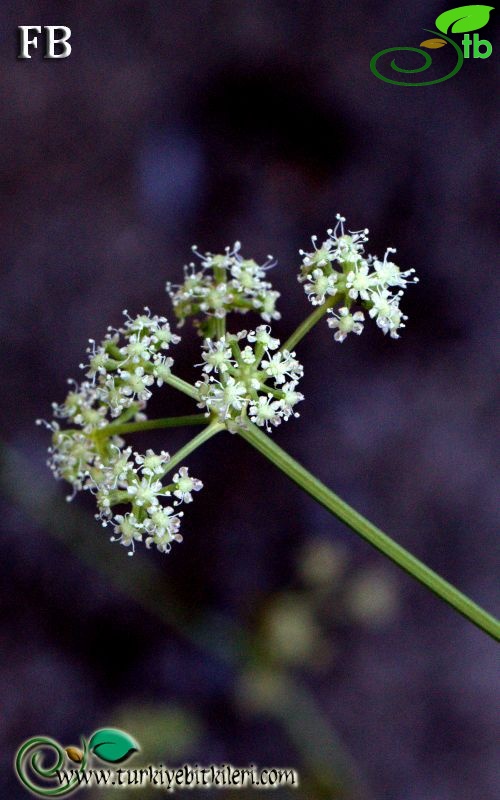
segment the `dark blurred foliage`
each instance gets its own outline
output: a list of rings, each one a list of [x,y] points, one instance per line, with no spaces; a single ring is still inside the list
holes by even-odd
[[[120,321],[122,308],[170,311],[163,282],[176,279],[194,241],[203,249],[218,249],[241,238],[244,253],[262,260],[270,251],[280,261],[271,278],[282,294],[277,334],[286,336],[309,310],[296,279],[299,247],[331,225],[340,210],[353,228],[370,227],[373,252],[395,245],[401,266],[416,267],[422,281],[404,298],[409,321],[401,342],[389,341],[373,328],[339,346],[323,324],[299,347],[305,367],[303,416],[275,432],[276,440],[368,517],[487,608],[495,608],[495,354],[497,306],[495,258],[495,59],[469,61],[450,82],[415,90],[377,82],[368,69],[369,57],[386,46],[416,44],[444,6],[372,2],[354,4],[271,0],[68,2],[20,0],[0,7],[1,103],[0,175],[1,259],[0,328],[3,342],[2,439],[23,458],[4,467],[1,707],[2,797],[25,798],[9,767],[15,750],[28,736],[44,732],[67,744],[113,721],[137,730],[177,731],[182,744],[163,753],[172,759],[304,767],[308,799],[330,797],[307,758],[312,741],[335,772],[335,735],[360,789],[342,788],[341,766],[335,796],[403,800],[491,800],[498,796],[495,644],[362,543],[235,437],[220,436],[188,462],[207,486],[185,516],[185,541],[167,557],[139,552],[131,564],[124,549],[110,544],[84,501],[63,509],[64,487],[52,486],[44,467],[47,437],[32,421],[50,413],[50,401],[63,398],[66,376],[77,376],[86,342]],[[334,599],[326,639],[310,641],[307,653],[329,653],[332,663],[271,666],[285,686],[280,713],[256,703],[253,643],[262,641],[267,609],[296,588],[302,549],[314,540],[347,550],[353,576],[383,573],[398,589],[398,612],[374,625],[352,619]],[[67,61],[15,60],[15,30],[19,24],[66,24],[72,28],[73,53]],[[151,405],[151,415],[190,412],[189,400],[162,391]],[[176,356],[187,365],[198,360],[196,336],[188,331]],[[160,440],[172,453],[187,434],[178,431]],[[374,596],[369,582],[358,597]],[[493,22],[487,34],[496,46]]]

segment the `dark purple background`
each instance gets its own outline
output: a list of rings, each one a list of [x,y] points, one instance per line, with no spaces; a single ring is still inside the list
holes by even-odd
[[[373,252],[396,245],[401,266],[416,268],[422,282],[408,290],[403,306],[410,318],[401,341],[387,340],[371,325],[361,337],[338,346],[324,323],[299,347],[305,367],[303,417],[275,431],[276,440],[363,513],[488,609],[495,609],[495,345],[498,296],[495,290],[495,59],[469,61],[451,81],[425,88],[400,88],[378,81],[369,71],[370,56],[387,46],[417,45],[444,7],[440,4],[285,2],[231,0],[215,2],[19,2],[1,6],[0,180],[1,256],[0,327],[4,347],[1,385],[3,440],[26,460],[17,466],[6,455],[2,600],[3,618],[0,694],[3,797],[26,797],[12,777],[11,758],[24,738],[43,732],[70,743],[108,722],[121,704],[176,702],[204,720],[205,737],[193,756],[198,760],[302,766],[282,729],[264,718],[248,721],[231,699],[240,666],[221,666],[215,612],[247,629],[260,596],[272,596],[292,583],[300,546],[317,536],[345,544],[355,565],[380,567],[384,561],[235,437],[214,440],[189,461],[206,487],[185,516],[185,542],[169,556],[138,554],[132,564],[124,549],[109,544],[85,503],[77,499],[79,528],[63,503],[64,487],[52,485],[44,466],[47,435],[32,423],[64,396],[66,376],[76,377],[88,336],[101,337],[108,324],[119,324],[122,308],[170,313],[163,282],[177,279],[192,243],[215,251],[241,238],[244,253],[262,260],[270,251],[280,263],[271,276],[282,295],[276,332],[285,338],[309,310],[296,278],[299,248],[331,225],[340,210],[353,228],[370,227]],[[398,617],[375,630],[340,622],[332,635],[336,666],[319,677],[300,676],[356,761],[367,790],[358,796],[389,800],[494,800],[500,789],[495,761],[497,675],[494,643],[393,566],[385,567],[400,592]],[[206,655],[126,596],[143,579],[145,595],[158,591],[140,576],[141,564],[153,566],[161,584],[199,620],[215,654]],[[73,55],[65,61],[15,60],[15,31],[19,24],[66,24],[72,28]],[[188,400],[160,393],[151,415],[191,410]],[[52,489],[60,502],[44,523],[23,497],[42,503]],[[198,360],[195,336],[190,332],[176,354],[186,365]],[[111,565],[126,587],[120,591],[99,571],[110,551]],[[178,432],[166,436],[171,452],[183,438]],[[494,40],[492,22],[483,34]]]

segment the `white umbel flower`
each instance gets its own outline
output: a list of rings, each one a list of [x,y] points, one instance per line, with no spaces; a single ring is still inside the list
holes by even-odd
[[[163,491],[163,486],[160,480],[152,480],[152,475],[140,478],[135,476],[127,485],[127,494],[132,497],[136,506],[140,506],[157,505],[159,502],[158,497]]]
[[[181,340],[164,316],[153,315],[148,307],[134,317],[125,309],[122,327],[109,329],[101,343],[89,339],[86,361],[79,366],[86,372],[82,384],[72,381],[65,401],[52,407],[55,420],[45,424],[53,435],[48,462],[55,476],[71,483],[73,497],[77,491],[90,491],[97,505],[97,516],[104,526],[113,525],[113,538],[133,552],[137,541],[169,553],[173,541],[182,542],[180,531],[182,512],[176,510],[181,503],[191,503],[204,484],[164,451],[139,453],[126,446],[122,436],[142,430],[169,426],[173,421],[159,420],[146,424],[146,408],[154,388],[169,384],[193,397],[192,387],[171,373],[175,362],[168,351]],[[185,266],[183,284],[167,286],[179,325],[190,317],[202,339],[202,379],[195,384],[199,409],[232,432],[254,423],[269,432],[281,423],[299,415],[295,408],[304,398],[298,387],[304,371],[299,360],[272,335],[270,322],[281,317],[276,305],[280,295],[267,280],[272,258],[261,264],[242,257],[240,242],[218,254],[194,252],[199,263]],[[417,281],[413,269],[403,271],[392,260],[393,248],[388,248],[382,260],[364,253],[368,230],[346,231],[344,218],[337,214],[337,223],[321,244],[312,236],[312,252],[301,251],[302,261],[299,279],[311,304],[319,307],[288,341],[297,341],[328,310],[327,323],[340,343],[351,333],[362,333],[366,313],[384,333],[396,339],[407,318],[399,307],[405,287]],[[251,331],[227,332],[228,314],[257,313],[264,322]],[[174,477],[168,478],[171,463],[177,467]],[[203,434],[193,440],[195,446],[206,438]],[[215,425],[209,434],[223,426]]]
[[[249,408],[249,416],[252,422],[269,430],[271,425],[276,426],[281,423],[282,413],[282,406],[279,400],[275,400],[272,395],[265,396],[260,395],[257,401],[251,401]]]
[[[188,318],[192,317],[199,333],[207,338],[213,338],[217,328],[213,321],[223,319],[230,313],[246,314],[250,311],[257,311],[266,322],[281,317],[275,305],[280,295],[267,279],[267,272],[273,265],[271,255],[262,266],[252,259],[246,259],[241,256],[241,244],[237,241],[232,248],[227,247],[224,254],[200,253],[195,245],[192,250],[201,263],[201,271],[192,263],[184,267],[184,282],[176,286],[168,282],[166,288],[171,298],[180,326]]]
[[[338,276],[337,272],[333,272],[329,275],[325,274],[321,268],[316,268],[308,277],[308,282],[303,286],[308,299],[313,305],[320,305],[324,303],[327,296],[332,296],[336,294],[336,287]]]
[[[154,379],[152,375],[146,374],[144,367],[140,366],[131,372],[124,370],[120,370],[118,374],[122,382],[122,391],[124,395],[132,397],[132,399],[147,400],[151,397],[152,392],[148,387],[154,383]]]
[[[295,357],[295,353],[284,350],[274,354],[270,358],[262,360],[262,366],[268,375],[274,379],[277,385],[284,383],[287,378],[294,380],[301,378],[303,375],[303,367]]]
[[[175,512],[171,506],[164,507],[154,506],[148,509],[148,515],[143,524],[147,534],[145,542],[147,548],[155,545],[159,552],[168,553],[171,549],[171,545],[173,541],[182,542],[183,538],[179,531],[183,512]]]
[[[201,480],[194,478],[190,476],[187,467],[181,467],[178,472],[174,475],[173,480],[174,487],[173,492],[174,496],[182,502],[189,503],[193,501],[192,492],[198,492],[203,488],[203,484]]]
[[[338,314],[332,310],[328,310],[331,315],[327,320],[327,324],[331,329],[335,330],[334,339],[339,342],[343,342],[349,333],[354,333],[358,335],[362,334],[363,328],[364,314],[359,311],[352,314],[346,306],[340,308]]]
[[[164,474],[165,466],[168,462],[170,458],[169,454],[165,451],[161,451],[158,455],[152,449],[148,449],[144,455],[137,452],[134,453],[135,462],[140,468],[143,475],[151,477]]]
[[[199,399],[198,407],[207,409],[207,414],[215,414],[233,432],[238,425],[245,425],[247,419],[268,430],[293,416],[297,416],[293,409],[295,405],[303,399],[303,395],[295,390],[299,379],[303,374],[303,368],[292,352],[279,350],[279,340],[272,336],[269,326],[260,326],[254,331],[241,331],[237,334],[226,335],[218,342],[231,350],[231,359],[227,356],[222,365],[212,364],[214,375],[208,375],[205,365],[203,380],[196,383]],[[215,343],[205,339],[203,358],[205,362],[215,350]]]
[[[326,302],[329,315],[327,323],[335,331],[334,338],[341,343],[351,331],[357,334],[363,331],[364,313],[359,309],[350,310],[353,300],[365,310],[381,330],[393,338],[399,338],[399,332],[407,318],[400,310],[399,303],[404,289],[409,285],[418,281],[413,269],[403,271],[390,259],[390,255],[396,252],[394,248],[387,248],[383,260],[364,253],[365,245],[368,240],[368,229],[345,232],[345,218],[337,214],[336,228],[327,230],[328,237],[319,249],[313,236],[314,251],[310,253],[299,251],[303,258],[298,281],[303,283],[307,297],[312,304],[323,306]],[[333,306],[338,297],[339,310],[335,313]]]
[[[278,348],[280,343],[278,339],[271,336],[271,329],[269,325],[262,325],[257,327],[255,331],[249,331],[247,336],[248,342],[260,344],[267,350],[274,350]]]
[[[322,243],[321,247],[317,247],[317,243],[318,238],[315,234],[311,238],[314,250],[310,252],[302,250],[298,251],[303,258],[303,263],[307,270],[311,272],[319,268],[321,271],[334,260],[335,257],[332,251],[333,243],[332,239],[330,237]]]
[[[347,274],[346,281],[346,286],[350,299],[357,299],[368,300],[370,296],[370,290],[375,284],[375,276],[369,274],[369,267],[367,261],[361,261]]]
[[[383,330],[384,334],[390,333],[392,338],[399,338],[398,330],[404,326],[404,321],[408,318],[400,312],[399,303],[401,292],[396,296],[391,295],[387,289],[380,289],[371,294],[371,300],[372,306],[369,311],[370,317],[375,319],[378,326]]]
[[[205,363],[202,370],[207,374],[213,371],[220,373],[226,372],[234,363],[232,356],[231,350],[224,337],[218,341],[214,341],[207,339],[204,343],[205,349],[202,353],[202,358]]]
[[[142,526],[135,517],[134,513],[129,513],[122,515],[116,515],[114,518],[114,535],[110,541],[118,541],[123,545],[130,548],[129,555],[133,555],[135,548],[135,541],[142,541]]]
[[[106,434],[107,427],[116,421],[119,431],[121,423],[131,420],[140,422],[146,419],[144,411],[155,381],[159,387],[170,378],[173,359],[165,352],[181,338],[173,333],[166,318],[154,315],[147,306],[142,314],[134,317],[124,310],[125,322],[118,330],[110,329],[100,345],[89,339],[88,362],[81,365],[88,379],[79,385],[70,380],[70,390],[63,404],[53,404],[53,416],[72,427],[63,430],[58,422],[45,423],[52,433],[52,445],[49,451],[49,464],[55,476],[69,482],[73,489],[72,499],[77,491],[91,491],[97,504],[97,517],[105,527],[111,523],[114,527],[113,539],[128,547],[132,555],[136,542],[145,539],[147,546],[156,545],[161,552],[168,552],[172,541],[181,541],[179,529],[182,512],[174,513],[171,507],[161,505],[174,492],[176,505],[193,500],[190,492],[202,489],[201,481],[189,475],[186,467],[180,467],[174,483],[165,485],[163,479],[168,470],[169,455],[165,450],[157,453],[150,449],[143,454],[132,451],[118,435]],[[131,509],[113,516],[114,506],[127,506]]]
[[[388,260],[389,254],[397,251],[393,248],[388,248],[382,262],[375,257],[372,262],[372,266],[374,271],[374,282],[379,286],[383,288],[390,287],[399,287],[403,289],[409,284],[418,282],[418,277],[416,277],[414,269],[403,271],[393,262]]]

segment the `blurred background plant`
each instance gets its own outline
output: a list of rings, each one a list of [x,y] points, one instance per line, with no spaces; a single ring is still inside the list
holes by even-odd
[[[166,587],[154,560],[133,559],[125,569],[120,553],[109,556],[105,538],[89,548],[85,535],[85,515],[73,507],[67,508],[43,481],[40,494],[26,496],[20,476],[28,478],[30,465],[21,455],[3,446],[0,485],[7,498],[64,543],[74,555],[124,595],[123,600],[142,607],[165,628],[231,672],[231,678],[217,702],[232,715],[242,717],[258,739],[258,728],[272,726],[288,744],[277,749],[273,761],[247,760],[239,766],[256,763],[260,766],[289,766],[278,753],[288,752],[302,780],[299,795],[309,799],[370,797],[357,766],[319,706],[313,684],[321,676],[328,681],[337,658],[342,656],[342,640],[357,625],[367,630],[386,625],[398,614],[397,588],[385,568],[353,566],[346,548],[313,536],[298,554],[288,587],[259,598],[248,618],[238,622],[207,607],[189,611]],[[211,749],[208,738],[216,708],[201,709],[180,691],[175,701],[154,704],[149,699],[110,706],[108,724],[133,733],[142,748],[131,768],[149,764],[179,765],[186,762],[209,764],[204,754]],[[95,790],[96,796],[134,797],[136,789]],[[157,789],[141,789],[141,797],[155,797]],[[277,797],[289,795],[289,789],[275,791]]]

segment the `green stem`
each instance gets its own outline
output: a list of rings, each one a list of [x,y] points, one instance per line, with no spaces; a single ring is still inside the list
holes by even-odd
[[[214,317],[214,332],[216,340],[220,340],[225,335],[226,329],[226,318],[225,315],[222,317]],[[227,279],[226,268],[219,266],[215,266],[213,271],[216,284],[218,286],[226,283]]]
[[[187,395],[194,399],[198,399],[198,393],[195,387],[194,387],[189,383],[178,377],[172,374],[165,379],[165,383],[167,383],[174,388]]]
[[[382,553],[478,627],[495,639],[500,641],[500,622],[394,541],[351,507],[329,489],[254,425],[237,432],[316,500]]]
[[[149,420],[131,423],[121,423],[111,424],[98,430],[95,435],[99,437],[106,438],[113,435],[119,435],[163,428],[178,427],[196,425],[209,425],[209,419],[205,414],[196,414],[192,415],[187,415]]]
[[[162,477],[172,470],[186,457],[216,434],[225,429],[225,425],[222,423],[217,421],[213,421],[201,432],[174,454],[167,464],[166,468],[162,473],[158,475],[158,479]]]
[[[285,350],[292,351],[295,347],[324,315],[338,300],[338,293],[329,298],[306,318],[297,328],[279,350]]]
[[[225,317],[221,318],[215,317],[215,326],[214,324],[215,332],[215,336],[218,341],[225,335],[225,324],[226,322]]]

